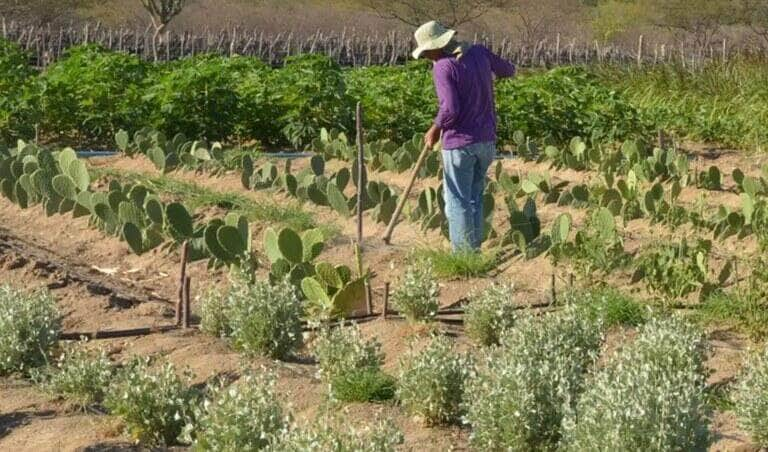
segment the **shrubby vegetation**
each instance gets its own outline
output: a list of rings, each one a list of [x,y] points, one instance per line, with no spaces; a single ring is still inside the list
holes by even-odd
[[[704,343],[702,334],[689,324],[675,317],[654,319],[642,327],[639,336],[591,379],[575,410],[571,412],[565,422],[564,444],[566,450],[704,450],[708,442],[708,411],[704,396],[705,377],[703,367]]]
[[[575,407],[579,394],[583,391],[587,372],[595,360],[602,340],[602,329],[599,323],[582,316],[576,309],[570,308],[564,312],[549,315],[544,318],[524,317],[502,337],[501,346],[491,350],[478,368],[477,375],[469,380],[465,395],[466,410],[465,421],[471,425],[470,444],[478,450],[508,450],[515,451],[554,449],[560,440],[562,421]]]
[[[735,410],[742,428],[749,432],[753,440],[762,447],[768,447],[768,347],[764,347],[762,351],[749,358],[737,382],[734,394]]]
[[[43,385],[44,389],[55,396],[63,398],[77,406],[83,408],[100,403],[104,400],[105,393],[115,374],[115,367],[106,354],[105,349],[97,352],[87,350],[81,345],[76,346],[72,345],[65,349],[56,361],[55,365],[40,372],[35,378]]]
[[[151,367],[149,360],[137,358],[128,364],[108,390],[104,402],[105,407],[114,415],[120,418],[131,437],[145,444],[152,445],[170,445],[176,443],[198,395],[190,386],[191,375],[179,376],[174,366],[170,362],[158,367]]]
[[[472,364],[468,356],[460,354],[453,350],[452,341],[444,336],[433,336],[427,346],[422,349],[411,349],[401,360],[397,397],[407,410],[423,419],[428,424],[445,424],[459,420],[461,413],[465,382],[472,370]]]
[[[324,416],[313,425],[305,426],[294,426],[291,430],[286,430],[268,450],[276,452],[322,452],[327,451],[350,452],[356,451],[375,452],[394,452],[403,440],[403,434],[389,422],[381,422],[369,427],[358,429],[349,427],[343,430],[333,426]]]
[[[48,362],[51,350],[57,341],[61,328],[59,316],[53,297],[45,290],[30,292],[19,290],[4,284],[0,289],[0,375],[5,375],[17,372],[29,373],[31,369],[44,365]]]
[[[498,344],[501,336],[514,325],[516,317],[516,306],[514,300],[514,286],[510,283],[504,284],[493,284],[484,290],[472,296],[469,303],[465,309],[464,325],[466,334],[477,343],[484,346],[488,346]]]
[[[604,327],[608,328],[619,325],[628,326],[637,326],[642,324],[646,321],[649,314],[648,308],[629,296],[616,289],[608,287],[600,287],[591,289],[572,292],[568,294],[568,301],[576,306],[583,314],[590,318],[601,322]]]
[[[426,260],[415,264],[408,265],[392,296],[394,307],[407,319],[412,322],[429,320],[435,316],[439,307],[439,287],[434,277],[431,262]]]

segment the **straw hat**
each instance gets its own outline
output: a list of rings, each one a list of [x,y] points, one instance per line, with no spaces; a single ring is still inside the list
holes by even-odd
[[[417,43],[417,47],[412,53],[413,58],[418,59],[424,50],[432,50],[441,49],[448,45],[456,33],[456,31],[445,27],[441,24],[435,21],[431,21],[422,25],[415,31],[414,36]]]

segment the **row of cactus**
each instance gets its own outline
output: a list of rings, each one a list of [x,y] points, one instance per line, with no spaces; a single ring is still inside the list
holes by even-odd
[[[85,163],[78,159],[76,152],[69,148],[58,151],[52,151],[19,141],[16,148],[4,152],[0,159],[0,187],[6,197],[24,209],[38,203],[42,205],[47,215],[72,213],[73,217],[89,217],[90,224],[109,234],[121,237],[135,254],[142,254],[165,243],[177,244],[190,239],[193,250],[193,260],[210,257],[213,264],[233,264],[249,259],[251,252],[251,242],[248,224],[244,218],[230,215],[223,220],[214,219],[206,227],[195,227],[192,216],[182,204],[176,202],[164,203],[146,187],[140,184],[122,184],[114,180],[110,181],[107,191],[91,191],[90,186],[91,178]]]
[[[128,132],[121,130],[115,134],[115,141],[119,149],[127,155],[145,154],[157,169],[164,173],[168,173],[180,167],[197,170],[209,170],[216,171],[222,168],[224,159],[224,149],[221,143],[217,142],[210,145],[205,140],[190,141],[182,134],[178,134],[169,140],[162,132],[150,129],[143,129],[134,133],[132,138]]]

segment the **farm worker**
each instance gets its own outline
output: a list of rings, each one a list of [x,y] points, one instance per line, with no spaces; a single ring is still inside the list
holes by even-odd
[[[496,55],[481,45],[473,45],[455,40],[456,31],[447,28],[433,20],[418,28],[415,33],[417,48],[412,52],[415,59],[422,57],[433,60],[433,77],[439,102],[439,109],[432,126],[425,134],[425,145],[431,148],[442,138],[442,153],[444,172],[444,196],[451,244],[454,252],[479,250],[484,234],[483,197],[487,169],[496,157],[496,117],[493,84],[494,76],[500,78],[515,76],[515,66]]]

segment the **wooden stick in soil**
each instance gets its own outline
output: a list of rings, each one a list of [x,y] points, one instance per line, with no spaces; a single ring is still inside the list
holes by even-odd
[[[419,172],[431,150],[427,145],[425,145],[415,165],[411,178],[402,195],[402,197],[399,201],[384,235],[382,238],[385,244],[390,244],[391,237],[405,204],[418,176]]]
[[[175,315],[176,325],[181,325],[182,321],[182,314],[184,307],[184,289],[186,278],[186,268],[188,257],[188,242],[184,241],[182,245],[181,254],[180,277],[179,281],[178,298],[176,306],[176,317]]]
[[[385,282],[384,289],[384,302],[382,312],[382,318],[386,321],[389,302],[390,284],[390,282]]]
[[[556,275],[553,273],[551,277],[551,304],[554,305],[557,303],[556,284]]]
[[[190,328],[190,292],[191,280],[190,276],[185,276],[183,296],[184,300],[183,311],[183,324],[184,328]]]

